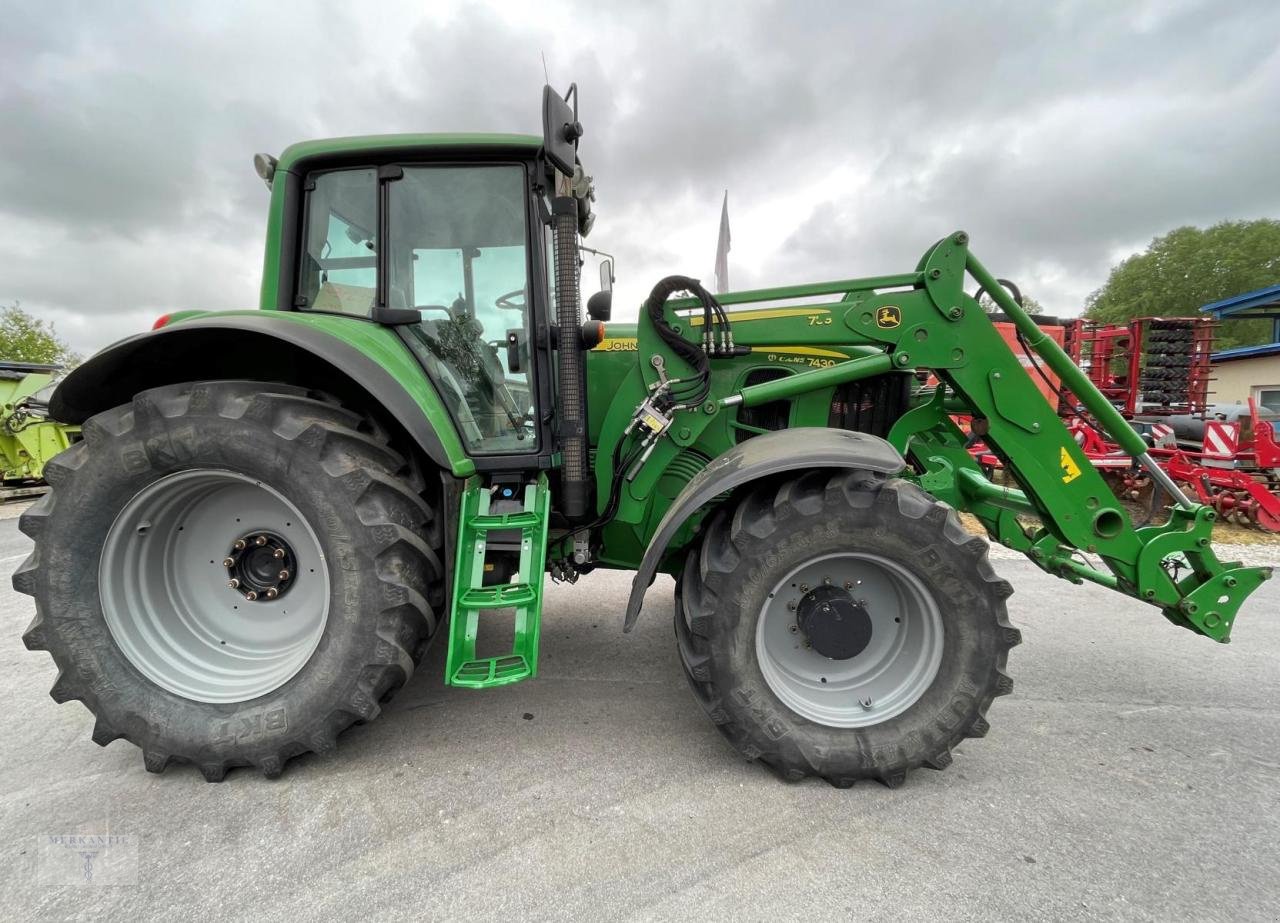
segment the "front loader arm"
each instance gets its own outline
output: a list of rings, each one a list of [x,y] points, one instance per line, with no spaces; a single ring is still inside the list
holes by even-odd
[[[1024,553],[1045,570],[1075,582],[1090,580],[1160,607],[1170,621],[1225,643],[1243,601],[1271,572],[1217,561],[1210,543],[1215,511],[1190,502],[1175,488],[1169,492],[1178,500],[1167,525],[1137,528],[978,303],[964,291],[966,278],[973,277],[1018,327],[1028,344],[1118,444],[1141,460],[1147,446],[1085,376],[968,251],[968,235],[958,231],[926,252],[913,275],[841,282],[842,301],[820,305],[834,321],[824,332],[831,343],[875,344],[882,351],[834,365],[751,386],[718,401],[720,407],[753,406],[897,369],[930,369],[941,381],[932,400],[901,416],[889,440],[911,460],[922,487],[956,507],[974,513],[995,540]],[[1018,487],[1003,487],[989,481],[965,449],[963,435],[947,413],[959,403],[985,430],[985,439]],[[788,297],[775,289],[732,298],[734,302]],[[1098,555],[1106,569],[1102,571],[1083,560],[1080,551]],[[810,287],[803,294],[822,294],[822,287]],[[1022,524],[1029,517],[1039,521],[1034,527]]]

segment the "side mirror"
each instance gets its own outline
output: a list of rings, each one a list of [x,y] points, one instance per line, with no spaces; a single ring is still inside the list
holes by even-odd
[[[569,93],[563,98],[549,85],[544,85],[543,102],[543,143],[545,155],[550,164],[569,177],[573,177],[578,137],[582,136],[582,126],[578,123],[576,113],[576,84],[571,86]],[[567,100],[569,96],[575,97],[575,105],[571,107]]]
[[[615,280],[613,259],[605,257],[601,262],[599,267],[600,281],[600,287],[602,291],[611,292]]]
[[[601,291],[594,294],[588,299],[587,306],[588,315],[596,321],[605,322],[611,319],[611,309],[612,295],[611,291]]]

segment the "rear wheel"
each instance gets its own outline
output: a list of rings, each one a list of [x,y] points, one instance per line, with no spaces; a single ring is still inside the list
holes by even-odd
[[[724,735],[748,758],[762,760],[789,781],[815,774],[842,788],[867,777],[895,787],[916,767],[945,768],[957,742],[987,733],[986,711],[994,697],[1013,689],[1005,668],[1008,652],[1021,638],[1008,621],[1004,601],[1012,590],[988,566],[985,540],[966,533],[951,510],[908,482],[855,471],[813,473],[756,491],[713,518],[699,545],[690,552],[678,584],[676,630],[682,661],[697,698]]]
[[[92,738],[101,745],[123,736],[143,749],[146,769],[159,772],[172,761],[195,763],[209,781],[221,780],[228,768],[250,764],[273,777],[293,755],[332,751],[338,734],[353,723],[377,717],[381,703],[408,680],[435,630],[442,589],[437,516],[423,499],[421,478],[374,422],[299,388],[260,383],[219,381],[161,387],[86,422],[83,441],[50,462],[45,471],[53,491],[23,515],[20,526],[37,544],[14,578],[15,588],[35,596],[37,616],[23,638],[29,648],[49,651],[60,671],[51,694],[58,701],[81,700],[97,718]]]

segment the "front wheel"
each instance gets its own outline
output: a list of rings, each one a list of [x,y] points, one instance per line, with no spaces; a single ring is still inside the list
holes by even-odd
[[[1006,617],[1009,584],[995,576],[986,559],[986,542],[965,532],[951,510],[910,483],[864,471],[816,472],[756,490],[713,517],[699,544],[690,551],[677,588],[676,632],[681,659],[697,698],[721,731],[746,757],[763,761],[789,781],[815,774],[841,788],[868,777],[896,787],[914,767],[945,768],[957,742],[987,733],[986,711],[994,697],[1011,692],[1012,682],[1004,670],[1008,652],[1021,638]]]
[[[297,387],[250,382],[213,381],[156,388],[86,421],[81,442],[46,465],[51,492],[21,517],[20,529],[35,540],[34,552],[13,578],[15,588],[35,597],[37,616],[23,638],[29,649],[49,651],[60,671],[51,693],[56,701],[79,700],[97,717],[92,738],[102,746],[122,736],[143,749],[146,769],[160,772],[172,761],[195,763],[209,781],[221,780],[230,766],[252,765],[272,777],[296,754],[333,751],[337,734],[358,720],[372,720],[388,697],[409,679],[435,629],[442,585],[435,514],[422,497],[415,472],[373,421]]]

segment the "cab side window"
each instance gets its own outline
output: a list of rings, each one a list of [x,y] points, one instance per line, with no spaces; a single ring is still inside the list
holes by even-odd
[[[368,315],[376,295],[377,254],[377,173],[371,169],[329,171],[310,175],[304,215],[304,238],[298,288],[299,307],[319,311]]]

